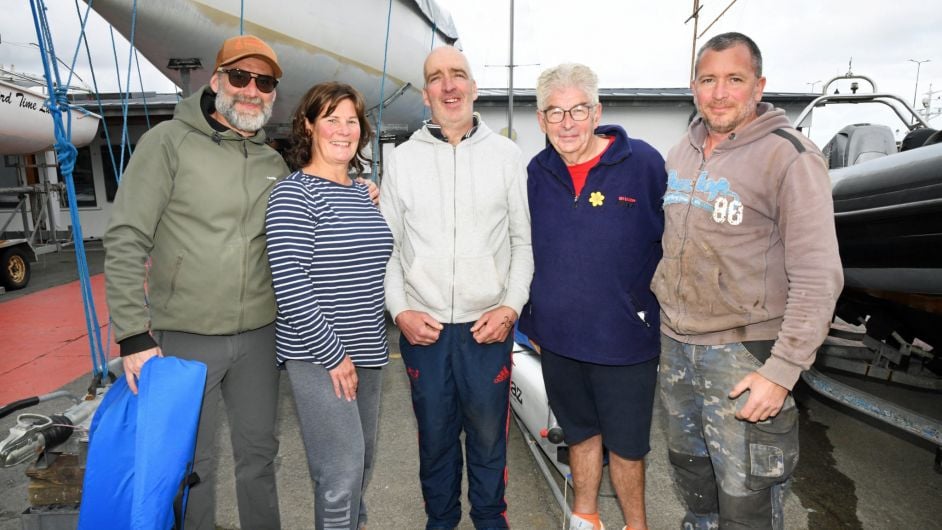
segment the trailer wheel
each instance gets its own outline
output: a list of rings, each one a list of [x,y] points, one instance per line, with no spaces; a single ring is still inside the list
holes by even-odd
[[[29,282],[31,271],[30,263],[26,253],[22,249],[15,247],[11,247],[0,253],[0,282],[7,290],[14,290],[24,288]]]

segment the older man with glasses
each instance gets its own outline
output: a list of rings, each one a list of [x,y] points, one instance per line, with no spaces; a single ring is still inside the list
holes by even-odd
[[[173,119],[159,124],[141,137],[119,187],[110,223],[105,235],[107,298],[129,385],[135,393],[142,366],[153,356],[173,356],[205,362],[208,370],[198,431],[194,469],[185,518],[186,529],[215,529],[215,440],[220,398],[225,402],[235,459],[236,489],[242,529],[280,529],[274,462],[279,445],[275,435],[278,381],[274,347],[275,300],[265,248],[264,217],[269,194],[276,181],[289,173],[281,156],[267,145],[263,126],[271,115],[278,78],[283,74],[274,50],[261,40],[248,35],[231,38],[222,44],[210,83],[177,105]]]
[[[528,167],[528,192],[535,270],[528,303],[521,316],[520,327],[542,355],[543,375],[550,404],[562,428],[569,452],[575,495],[570,530],[602,529],[597,502],[605,448],[608,452],[611,477],[628,529],[647,529],[644,501],[644,457],[649,451],[649,438],[659,350],[659,307],[648,286],[661,254],[662,216],[661,203],[667,181],[662,157],[647,143],[631,138],[617,125],[600,126],[601,112],[596,75],[583,64],[564,64],[542,72],[537,84],[537,118],[551,145],[533,158]]]

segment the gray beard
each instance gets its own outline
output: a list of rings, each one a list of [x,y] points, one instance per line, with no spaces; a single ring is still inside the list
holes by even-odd
[[[267,123],[271,116],[273,102],[264,103],[260,98],[250,98],[241,96],[227,97],[221,90],[216,94],[215,103],[215,108],[229,123],[233,127],[241,131],[250,132],[254,132],[259,130]],[[262,108],[259,113],[245,112],[240,112],[234,109],[234,104],[238,101],[242,101],[254,103],[262,103]]]

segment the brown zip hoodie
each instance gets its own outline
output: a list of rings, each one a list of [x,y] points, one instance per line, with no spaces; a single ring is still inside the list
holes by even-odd
[[[757,119],[716,146],[706,161],[702,149],[708,132],[700,117],[691,124],[686,135],[669,153],[666,164],[669,182],[664,199],[665,221],[663,256],[651,283],[662,308],[661,331],[683,343],[709,345],[775,339],[772,354],[758,373],[790,390],[801,373],[814,362],[816,350],[824,340],[844,281],[835,232],[829,176],[821,152],[805,137],[793,129],[782,110],[760,102]]]

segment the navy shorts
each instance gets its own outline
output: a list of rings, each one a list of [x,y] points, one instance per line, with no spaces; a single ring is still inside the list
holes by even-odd
[[[542,348],[542,359],[543,377],[550,405],[564,433],[564,440],[569,445],[573,445],[598,434],[602,434],[602,442],[607,449],[625,459],[642,459],[650,450],[649,441],[658,364],[658,358],[632,365],[618,366],[594,364],[571,359],[551,352]]]

